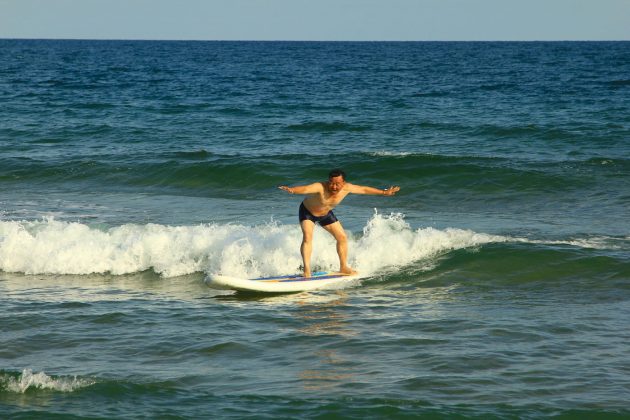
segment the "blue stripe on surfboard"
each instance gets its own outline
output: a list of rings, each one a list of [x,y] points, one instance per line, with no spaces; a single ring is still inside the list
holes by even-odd
[[[336,279],[340,278],[347,277],[347,275],[339,274],[331,274],[329,275],[323,275],[308,277],[296,277],[278,278],[256,279],[252,280],[263,282],[274,283],[299,282],[316,281],[321,280],[332,279]]]
[[[306,277],[300,277],[281,280],[277,281],[281,283],[290,282],[297,282],[310,281],[314,281],[328,279],[333,279],[347,277],[347,275],[329,275],[327,276],[321,276],[305,278]]]
[[[275,280],[290,279],[294,278],[295,279],[304,279],[304,277],[299,275],[294,274],[292,275],[281,276],[267,277],[250,279],[250,280],[255,281]],[[312,274],[311,278],[314,277],[319,277],[324,276],[328,274],[328,272],[316,272]]]

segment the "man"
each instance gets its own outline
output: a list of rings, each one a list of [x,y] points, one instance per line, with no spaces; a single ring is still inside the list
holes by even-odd
[[[328,182],[318,182],[309,185],[290,187],[284,185],[279,188],[292,194],[301,194],[306,195],[299,208],[299,220],[303,235],[302,243],[300,248],[303,261],[304,277],[311,277],[310,261],[312,250],[312,236],[315,224],[318,223],[335,238],[337,243],[336,247],[340,264],[340,272],[346,274],[352,274],[356,272],[347,264],[347,239],[344,229],[332,211],[349,193],[357,194],[380,195],[392,196],[401,189],[397,186],[392,186],[384,190],[366,186],[361,186],[347,183],[345,173],[338,168],[329,173]]]

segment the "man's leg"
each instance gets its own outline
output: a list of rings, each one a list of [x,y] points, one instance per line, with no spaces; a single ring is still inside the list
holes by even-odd
[[[310,265],[312,250],[312,240],[314,227],[314,223],[310,220],[307,219],[300,222],[301,230],[302,228],[303,238],[300,250],[302,255],[304,272],[304,277],[311,277],[311,272]]]
[[[338,221],[331,224],[322,227],[326,230],[334,237],[337,242],[337,252],[339,257],[340,265],[340,272],[342,273],[349,274],[356,273],[352,268],[348,266],[347,261],[347,238],[344,230],[340,222]]]

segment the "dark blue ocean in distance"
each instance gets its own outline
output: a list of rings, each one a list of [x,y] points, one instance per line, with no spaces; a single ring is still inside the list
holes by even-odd
[[[0,418],[59,418],[628,418],[630,409],[630,42],[212,42],[0,40]],[[350,182],[382,188],[398,184],[402,189],[396,197],[350,196],[334,211],[349,235],[350,264],[367,277],[342,289],[283,295],[255,295],[212,290],[203,283],[206,274],[221,273],[245,277],[293,274],[300,270],[298,207],[301,199],[276,188],[320,181],[336,166],[345,169]],[[313,260],[314,269],[336,270],[338,262],[332,237],[316,227]]]

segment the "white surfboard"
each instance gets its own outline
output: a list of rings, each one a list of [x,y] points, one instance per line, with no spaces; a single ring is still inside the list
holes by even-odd
[[[253,292],[284,293],[306,291],[341,287],[360,277],[357,273],[349,275],[333,272],[316,272],[310,277],[304,277],[300,275],[296,275],[247,279],[217,274],[209,275],[204,280],[208,287],[221,290],[231,290]]]

